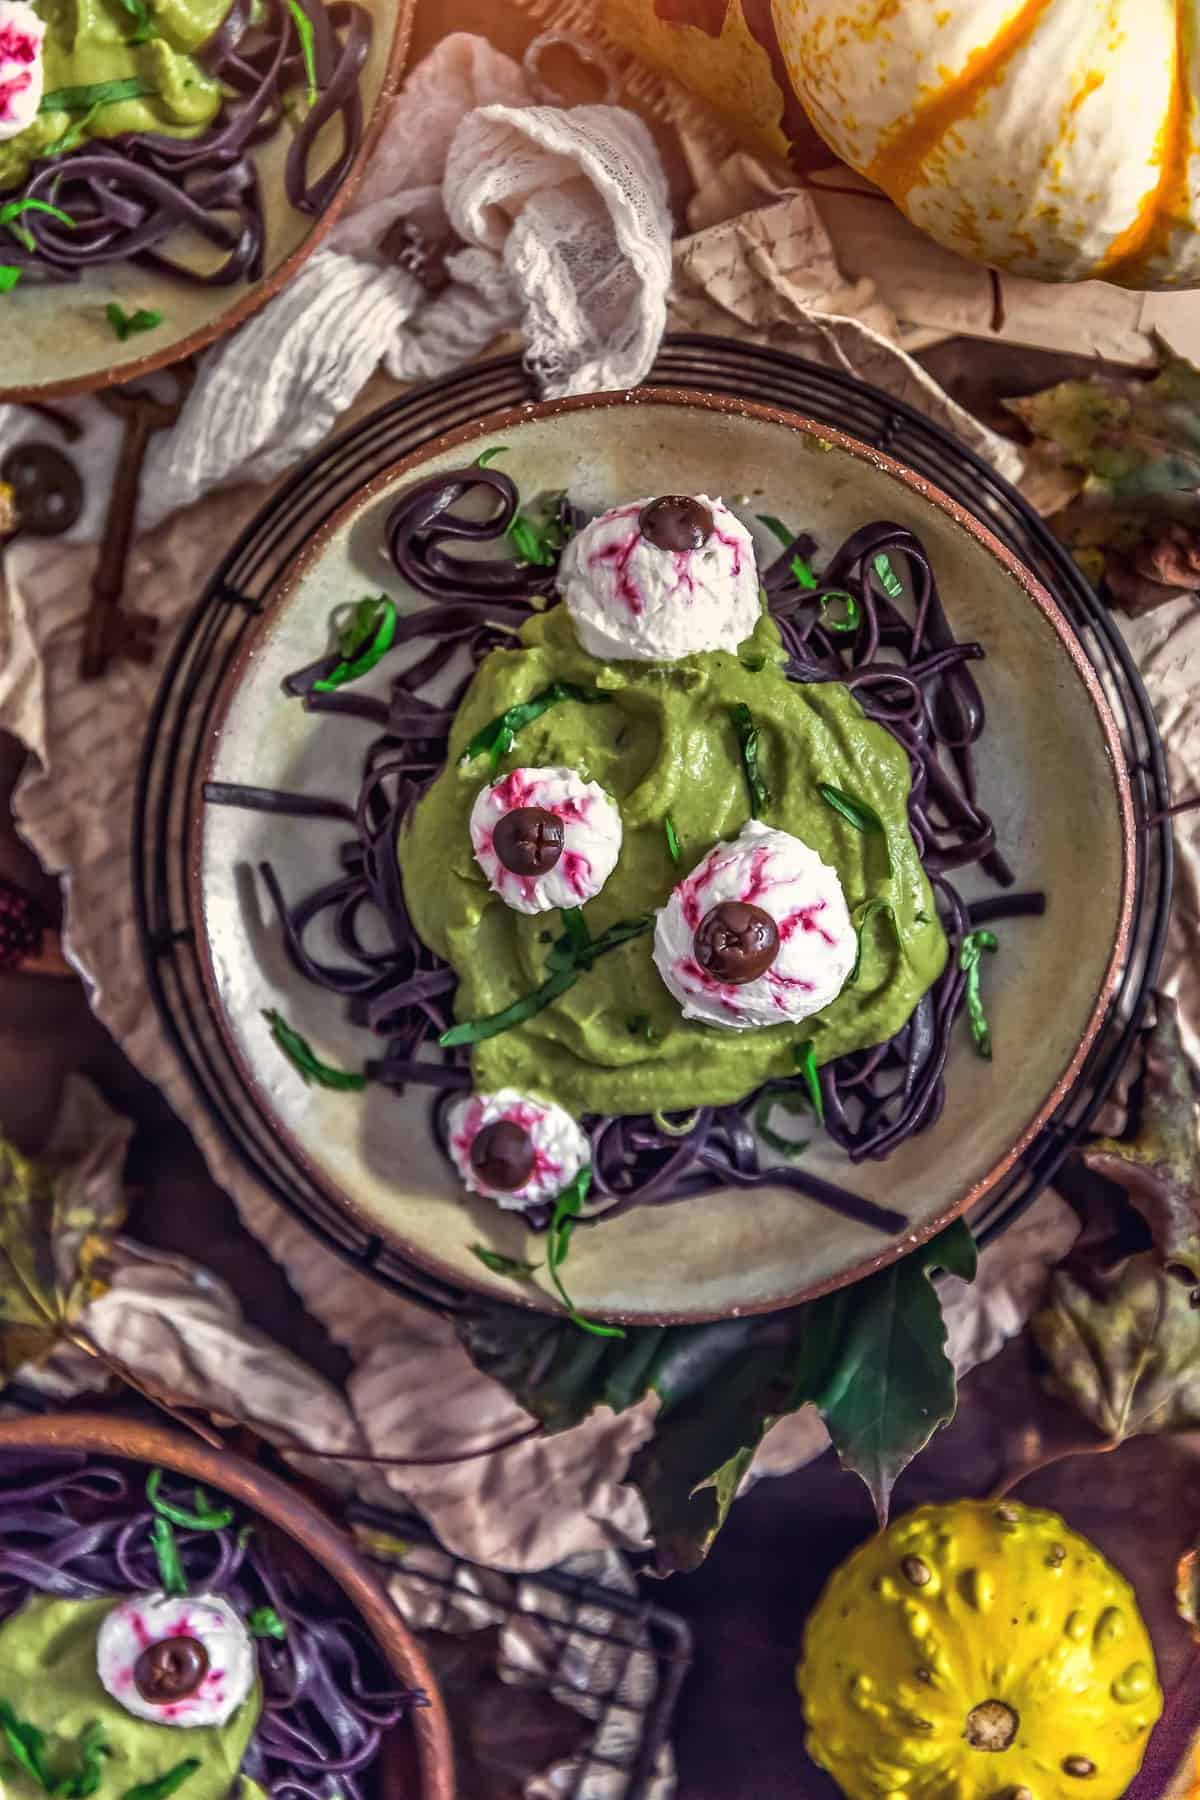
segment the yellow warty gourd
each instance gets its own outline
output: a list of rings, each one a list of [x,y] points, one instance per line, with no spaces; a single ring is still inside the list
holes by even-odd
[[[1187,287],[1200,284],[1200,28],[1197,0],[769,0],[790,81],[816,128],[839,157],[884,189],[911,220],[949,248],[978,261],[1052,281],[1097,277],[1131,287]]]
[[[1010,1502],[964,1502],[919,1508],[864,1545],[835,1572],[809,1620],[797,1679],[809,1727],[808,1753],[835,1777],[850,1800],[1120,1800],[1141,1763],[1149,1733],[1163,1708],[1152,1647],[1130,1586],[1096,1549],[1054,1514]]]

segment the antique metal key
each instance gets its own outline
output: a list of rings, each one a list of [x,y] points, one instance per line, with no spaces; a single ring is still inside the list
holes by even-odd
[[[102,675],[112,658],[124,658],[144,664],[152,659],[158,623],[151,615],[122,606],[129,551],[132,539],[142,473],[151,437],[177,422],[195,378],[194,365],[183,363],[160,378],[175,381],[176,391],[170,399],[160,400],[150,389],[134,387],[102,391],[96,396],[103,405],[124,419],[125,429],[85,624],[80,667],[81,679],[92,680]]]

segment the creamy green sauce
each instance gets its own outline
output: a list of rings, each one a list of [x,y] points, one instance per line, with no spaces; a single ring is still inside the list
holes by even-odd
[[[90,113],[57,110],[41,111],[25,131],[0,143],[0,192],[22,185],[32,161],[51,150],[69,132],[80,132],[82,138],[109,138],[127,132],[155,132],[183,138],[199,135],[215,119],[221,104],[221,87],[205,74],[193,54],[211,38],[230,9],[231,0],[145,0],[158,35],[137,46],[129,41],[137,29],[134,15],[118,0],[34,0],[35,9],[47,26],[43,49],[46,96],[64,90],[140,76],[154,91],[146,96],[107,104]]]
[[[623,1114],[736,1102],[769,1078],[795,1075],[794,1046],[812,1036],[818,1063],[881,1042],[898,1030],[943,968],[948,948],[907,821],[908,757],[887,731],[868,720],[843,684],[796,684],[783,677],[778,632],[766,615],[738,656],[716,651],[662,664],[599,662],[580,650],[564,606],[526,624],[519,648],[495,651],[483,662],[463,700],[451,732],[448,765],[421,801],[399,844],[404,890],[416,931],[459,975],[455,1015],[461,1020],[498,1012],[543,980],[547,937],[562,932],[560,914],[520,915],[492,894],[472,852],[467,821],[478,790],[493,778],[487,756],[460,762],[469,739],[496,716],[558,679],[603,688],[613,696],[607,706],[562,702],[522,729],[501,768],[563,764],[600,783],[620,803],[624,836],[618,867],[584,913],[592,934],[664,903],[673,887],[718,841],[735,838],[751,815],[731,706],[744,701],[759,728],[761,769],[772,797],[763,822],[793,832],[838,871],[853,920],[869,898],[890,901],[899,929],[877,911],[865,926],[860,980],[812,1019],[738,1033],[684,1019],[653,964],[649,934],[613,951],[537,1017],[473,1048],[474,1082],[483,1093],[508,1085],[558,1102],[573,1112]],[[890,873],[882,835],[861,833],[827,806],[815,790],[824,781],[874,808],[885,825]],[[669,814],[679,835],[681,861],[672,862],[663,825]],[[768,660],[755,672],[741,658]]]
[[[258,1686],[225,1726],[171,1727],[137,1719],[107,1694],[96,1672],[96,1644],[99,1625],[115,1600],[73,1601],[35,1596],[0,1627],[0,1694],[21,1721],[37,1726],[46,1735],[46,1755],[51,1769],[72,1767],[71,1753],[82,1732],[95,1721],[102,1724],[109,1751],[96,1800],[118,1800],[132,1787],[158,1779],[188,1757],[200,1758],[201,1766],[179,1789],[180,1800],[226,1800],[238,1782],[238,1770],[262,1708]],[[43,1789],[15,1763],[0,1740],[0,1780],[8,1800],[47,1800]]]

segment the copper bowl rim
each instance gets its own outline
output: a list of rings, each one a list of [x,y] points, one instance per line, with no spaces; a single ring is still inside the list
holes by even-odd
[[[385,125],[391,101],[396,97],[412,40],[418,0],[395,0],[397,8],[392,40],[382,82],[355,157],[334,197],[291,253],[267,275],[246,287],[230,307],[217,313],[213,319],[173,345],[95,373],[55,381],[0,388],[0,404],[53,401],[77,397],[132,382],[187,359],[233,332],[287,286],[333,227],[358,186]]]
[[[226,671],[214,701],[206,751],[186,810],[189,904],[196,931],[198,961],[209,1007],[233,1062],[276,1132],[322,1194],[358,1224],[438,1280],[493,1300],[501,1296],[469,1273],[444,1264],[359,1205],[327,1177],[271,1107],[260,1080],[229,1027],[210,953],[201,885],[201,849],[206,809],[203,798],[233,699],[264,632],[342,528],[402,478],[449,450],[509,431],[523,424],[578,411],[643,404],[672,406],[747,417],[783,427],[841,449],[894,477],[972,536],[1002,566],[1052,628],[1094,706],[1108,750],[1121,826],[1121,905],[1111,953],[1077,1049],[1031,1121],[994,1165],[936,1217],[896,1236],[882,1249],[826,1280],[804,1284],[784,1296],[737,1306],[737,1316],[763,1315],[799,1305],[868,1277],[930,1240],[975,1206],[1010,1170],[1069,1093],[1102,1026],[1128,954],[1136,880],[1136,831],[1131,782],[1118,727],[1097,675],[1068,619],[1044,585],[980,522],[948,494],[905,465],[844,432],[789,409],[730,396],[670,387],[645,387],[516,405],[456,428],[424,444],[378,474],[341,505],[285,569],[277,588]],[[632,1326],[707,1323],[729,1316],[729,1308],[650,1313],[589,1307],[596,1319]],[[548,1315],[561,1312],[552,1296],[522,1291],[502,1296],[510,1304]]]
[[[407,1718],[415,1736],[421,1785],[419,1800],[456,1800],[454,1751],[444,1701],[427,1658],[345,1531],[287,1483],[231,1451],[218,1451],[179,1432],[112,1414],[65,1413],[0,1421],[0,1449],[73,1450],[165,1467],[200,1481],[256,1511],[300,1544],[336,1581],[355,1606],[394,1673],[408,1685],[421,1688],[429,1698],[429,1706],[413,1708]]]

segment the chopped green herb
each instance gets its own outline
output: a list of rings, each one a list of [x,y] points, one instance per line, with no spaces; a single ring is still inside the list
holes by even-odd
[[[815,589],[818,585],[817,579],[809,563],[798,555],[791,558],[790,568],[799,585],[803,588],[810,590]],[[790,530],[783,522],[773,515],[758,515],[759,521],[773,533],[785,547],[794,542],[798,534]]]
[[[256,1637],[268,1637],[282,1641],[287,1638],[287,1625],[273,1607],[265,1606],[253,1610],[247,1615],[246,1624],[252,1635]]]
[[[343,631],[340,642],[343,660],[339,661],[327,676],[314,682],[312,692],[330,692],[358,679],[376,666],[393,646],[397,625],[397,610],[394,603],[381,594],[378,598],[360,601],[354,610],[352,621]]]
[[[770,1114],[776,1106],[781,1104],[788,1113],[794,1113],[797,1109],[793,1101],[786,1095],[776,1092],[766,1094],[761,1098],[755,1111],[754,1123],[757,1134],[766,1145],[778,1154],[795,1159],[810,1146],[811,1139],[791,1139],[774,1130],[770,1124]]]
[[[469,1246],[471,1252],[486,1267],[494,1273],[516,1279],[524,1278],[533,1274],[541,1265],[508,1257],[479,1243],[475,1243]]]
[[[586,688],[573,683],[556,681],[527,700],[515,704],[476,733],[467,746],[462,758],[465,762],[490,751],[493,769],[498,768],[500,759],[511,748],[517,732],[555,705],[570,700],[588,704],[610,703],[612,695],[599,690]]]
[[[857,830],[866,833],[883,833],[885,828],[878,814],[870,806],[829,783],[817,783],[817,790],[823,800]]]
[[[626,1029],[631,1036],[643,1039],[650,1044],[658,1040],[658,1033],[649,1015],[643,1012],[633,1016],[626,1021]]]
[[[0,226],[5,228],[29,251],[35,251],[36,245],[32,233],[18,221],[23,213],[34,211],[51,216],[73,230],[76,222],[71,216],[54,205],[24,196],[0,207]]]
[[[95,108],[153,95],[158,91],[152,83],[139,76],[80,86],[59,89],[44,95],[38,111],[45,113],[56,111],[71,112],[90,112]]]
[[[835,633],[849,634],[857,630],[860,622],[860,608],[854,596],[845,590],[830,590],[820,596],[820,605],[823,625],[826,630]],[[840,603],[845,609],[844,616],[840,618],[828,617],[829,607]]]
[[[82,1731],[76,1745],[76,1768],[74,1772],[57,1779],[54,1791],[68,1800],[87,1800],[98,1791],[104,1776],[103,1761],[111,1752],[105,1737],[105,1727],[98,1721],[92,1721]]]
[[[361,1091],[368,1083],[364,1074],[339,1070],[321,1061],[315,1054],[305,1038],[288,1025],[280,1014],[273,1010],[263,1010],[263,1016],[270,1026],[274,1039],[282,1051],[292,1063],[306,1085],[313,1083],[328,1089],[343,1091]]]
[[[185,1529],[219,1531],[226,1529],[233,1522],[234,1512],[231,1507],[215,1508],[208,1504],[202,1490],[196,1489],[198,1510],[193,1512],[160,1498],[160,1491],[163,1474],[162,1469],[154,1468],[146,1480],[146,1495],[157,1515]]]
[[[995,952],[998,947],[997,935],[989,930],[981,929],[967,933],[963,940],[959,954],[959,968],[967,973],[965,1001],[973,1043],[978,1054],[989,1061],[992,1056],[992,1043],[990,1029],[984,1012],[980,986],[980,968],[982,951]]]
[[[58,157],[76,149],[88,134],[90,127],[99,111],[102,110],[102,103],[97,103],[72,123],[64,134],[40,153],[46,159]]]
[[[932,922],[928,914],[922,909],[914,913],[914,922],[923,925],[927,926]]]
[[[510,447],[503,445],[497,445],[484,450],[476,460],[475,466],[485,468],[497,457],[502,454],[508,453]]]
[[[538,988],[520,998],[499,1013],[457,1024],[442,1034],[438,1041],[442,1048],[480,1042],[509,1030],[535,1016],[576,983],[583,968],[590,968],[596,958],[653,929],[656,914],[648,913],[616,924],[589,942],[586,952],[577,952],[567,936],[560,938],[553,947],[547,960],[548,976]]]
[[[132,45],[138,45],[160,35],[144,0],[121,0],[122,6],[134,22],[134,32],[126,41]]]
[[[540,524],[523,511],[515,516],[506,532],[519,560],[536,566],[551,567],[556,563],[569,534],[560,516],[559,505],[563,496],[561,492],[547,496],[548,512]]]
[[[770,796],[759,767],[760,741],[758,731],[748,706],[740,702],[731,707],[730,714],[738,740],[750,801],[750,813],[753,818],[761,818],[770,801]]]
[[[873,566],[886,594],[892,599],[902,598],[904,592],[903,584],[896,574],[888,556],[881,552],[873,558]]]
[[[622,1328],[605,1326],[586,1318],[577,1311],[566,1290],[559,1272],[567,1257],[571,1236],[591,1183],[591,1168],[588,1164],[558,1196],[547,1239],[547,1265],[553,1282],[574,1324],[579,1328],[596,1336],[624,1338],[626,1334]]]
[[[824,1106],[817,1068],[814,1042],[810,1039],[794,1045],[793,1053],[794,1061],[802,1075],[814,1110],[820,1123],[824,1123]]]
[[[856,953],[854,963],[846,985],[855,985],[859,979],[863,949],[863,938],[864,930],[871,917],[878,913],[886,914],[895,923],[893,908],[890,902],[881,898],[872,898],[865,903],[856,929]]]
[[[0,264],[0,294],[6,294],[12,291],[21,279],[23,272],[19,267]]]
[[[589,928],[581,907],[563,908],[561,915],[573,956],[577,958],[583,968],[588,966],[588,952],[592,942]]]
[[[680,859],[680,845],[675,826],[669,814],[664,816],[664,830],[669,854],[673,862],[678,863]]]
[[[121,1800],[167,1800],[202,1766],[200,1758],[191,1757],[184,1760],[156,1779],[131,1787],[121,1796]]]
[[[666,1135],[677,1137],[687,1136],[696,1128],[701,1116],[701,1109],[696,1108],[679,1119],[673,1119],[661,1110],[655,1110],[652,1116],[655,1126]]]
[[[108,321],[118,339],[123,342],[132,336],[155,329],[163,322],[164,315],[160,310],[139,309],[130,315],[116,302],[110,302],[105,309]]]
[[[300,47],[305,71],[308,101],[310,108],[316,104],[319,94],[316,66],[315,35],[312,23],[298,0],[287,0],[289,11],[292,17]]]
[[[53,1793],[53,1780],[45,1761],[45,1736],[39,1728],[19,1719],[9,1701],[0,1699],[0,1732],[15,1762],[29,1774],[36,1783],[48,1793]]]
[[[188,1588],[171,1523],[160,1515],[156,1515],[151,1528],[151,1539],[159,1569],[160,1580],[164,1591],[168,1594],[177,1596],[186,1595]]]

